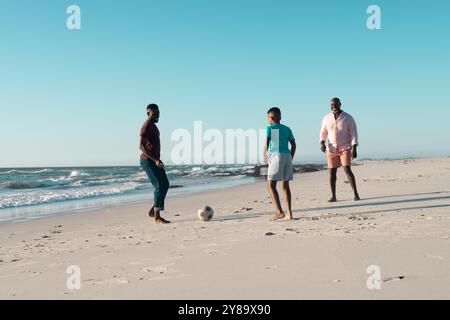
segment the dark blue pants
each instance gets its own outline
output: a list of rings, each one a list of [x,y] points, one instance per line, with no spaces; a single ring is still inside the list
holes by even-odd
[[[169,182],[165,170],[156,166],[155,162],[151,160],[145,160],[141,159],[140,162],[142,168],[146,173],[155,189],[154,192],[154,209],[157,211],[164,211],[165,198],[169,189]]]

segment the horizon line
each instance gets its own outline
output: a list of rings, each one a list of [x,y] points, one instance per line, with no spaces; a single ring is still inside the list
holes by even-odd
[[[103,168],[126,167],[140,167],[136,164],[134,165],[76,165],[36,166],[29,166],[7,167],[0,167],[0,170],[9,169],[38,169],[47,168],[51,169],[66,168]],[[393,157],[364,157],[355,161],[380,161],[387,160],[385,161],[402,160],[434,159],[447,158],[450,157],[450,155],[445,156],[415,156]],[[220,164],[196,164],[176,165],[168,163],[166,166],[232,166],[261,166],[261,164],[253,164],[249,163],[237,164],[228,164],[224,163]],[[325,160],[312,160],[308,161],[297,161],[292,164],[296,165],[319,164],[323,163],[326,164]]]

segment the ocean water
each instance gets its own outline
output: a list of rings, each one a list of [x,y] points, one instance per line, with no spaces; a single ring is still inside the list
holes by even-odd
[[[151,201],[153,189],[145,173],[138,167],[74,167],[72,168],[42,168],[0,169],[0,222],[26,220],[59,213],[88,210],[93,208],[146,201]],[[257,174],[257,166],[243,165],[223,166],[167,166],[166,170],[171,186],[170,195],[194,192],[200,192],[204,190],[248,183],[255,181]]]

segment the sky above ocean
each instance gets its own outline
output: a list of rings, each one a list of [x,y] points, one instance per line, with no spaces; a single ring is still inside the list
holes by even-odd
[[[422,1],[373,1],[357,0],[335,1],[268,1],[264,0],[228,1],[193,0],[189,1],[112,1],[100,0],[50,1],[0,1],[0,111],[0,167],[96,166],[101,165],[137,165],[139,157],[138,141],[140,128],[146,118],[145,106],[151,102],[159,103],[161,110],[160,124],[163,160],[169,161],[174,142],[170,135],[177,129],[193,130],[194,121],[202,121],[205,129],[263,129],[266,124],[266,111],[271,106],[279,106],[283,112],[282,122],[292,128],[299,147],[296,161],[320,161],[323,157],[319,150],[319,131],[322,118],[329,110],[329,100],[336,95],[342,99],[343,109],[356,119],[360,134],[360,157],[449,156],[450,136],[445,132],[450,111],[447,94],[450,77],[450,2],[444,0]],[[81,30],[70,30],[66,27],[67,7],[75,3],[81,10]],[[381,9],[381,30],[367,29],[367,7],[376,3]]]

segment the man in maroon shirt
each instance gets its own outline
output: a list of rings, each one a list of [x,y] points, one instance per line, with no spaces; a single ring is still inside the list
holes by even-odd
[[[163,162],[160,159],[160,134],[156,124],[159,120],[160,114],[159,107],[155,104],[150,104],[147,108],[148,119],[141,128],[140,150],[142,151],[140,162],[142,168],[146,173],[155,189],[154,192],[154,204],[149,213],[149,217],[155,218],[155,224],[165,224],[171,223],[160,216],[160,212],[164,210],[165,198],[169,188],[169,182],[165,170]]]

